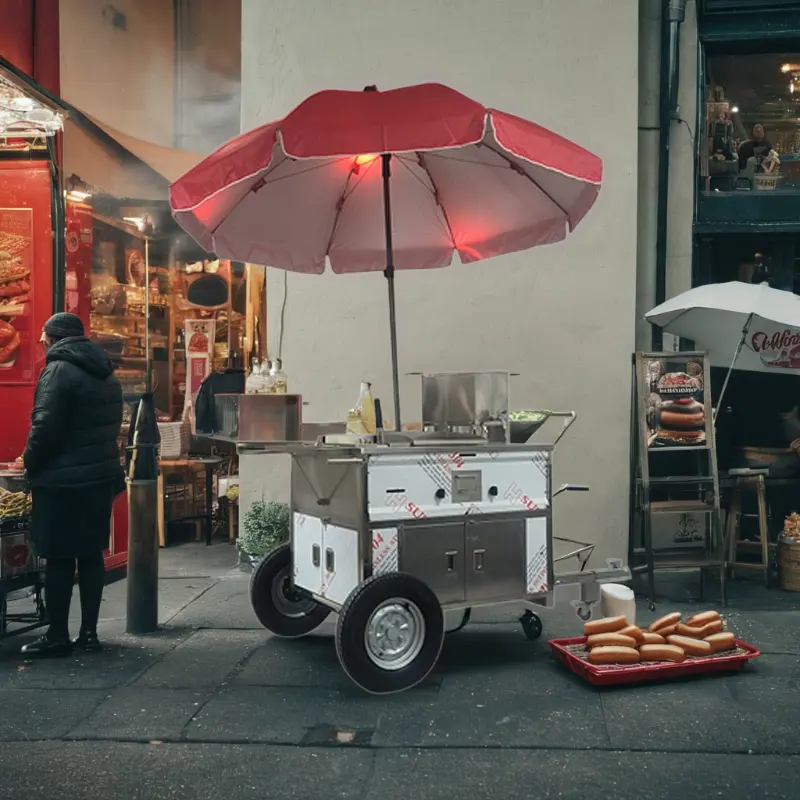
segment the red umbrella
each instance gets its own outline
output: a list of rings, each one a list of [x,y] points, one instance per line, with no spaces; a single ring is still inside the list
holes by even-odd
[[[383,271],[389,284],[391,346],[396,427],[400,422],[394,290],[394,270],[448,267],[455,251],[463,264],[563,240],[592,207],[601,186],[602,162],[597,156],[542,127],[518,117],[487,108],[444,85],[424,84],[388,91],[324,91],[311,96],[280,121],[261,126],[228,142],[170,186],[174,219],[207,250],[222,257],[307,273],[323,273],[327,257],[335,273]]]

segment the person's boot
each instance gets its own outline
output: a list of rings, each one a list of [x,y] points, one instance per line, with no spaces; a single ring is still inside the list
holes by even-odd
[[[73,646],[68,637],[64,638],[51,638],[48,633],[33,642],[21,648],[21,654],[28,658],[60,658],[68,656],[72,653]]]
[[[98,652],[102,650],[102,645],[99,639],[96,631],[89,631],[81,629],[78,637],[73,640],[73,644],[78,648],[86,652]]]

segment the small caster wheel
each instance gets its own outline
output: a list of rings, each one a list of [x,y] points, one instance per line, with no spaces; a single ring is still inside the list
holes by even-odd
[[[389,573],[370,578],[355,588],[348,597],[339,614],[336,633],[336,650],[341,666],[352,681],[366,692],[378,695],[404,691],[418,684],[431,672],[439,658],[444,638],[444,615],[435,593],[419,579],[404,573]]]
[[[535,641],[539,639],[543,632],[543,625],[540,617],[528,609],[519,620],[525,635],[530,641]]]
[[[651,600],[648,604],[648,609],[653,613],[656,609],[656,603],[652,601]]]
[[[584,622],[590,620],[592,615],[592,611],[591,608],[578,608],[577,612],[577,616]]]
[[[315,630],[331,613],[331,609],[296,591],[291,582],[292,557],[289,545],[281,545],[266,555],[254,570],[250,583],[250,597],[251,605],[260,623],[275,635],[286,638],[298,638]]]

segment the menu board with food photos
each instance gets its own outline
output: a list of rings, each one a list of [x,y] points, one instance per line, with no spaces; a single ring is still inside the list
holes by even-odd
[[[709,388],[709,369],[707,357],[702,353],[640,353],[637,357],[637,376],[640,422],[644,432],[645,441],[647,449],[704,447],[713,440],[713,424]]]
[[[34,358],[38,340],[38,331],[34,330],[31,311],[33,247],[33,212],[31,208],[1,208],[0,213],[0,383],[7,384],[31,383],[34,378]]]

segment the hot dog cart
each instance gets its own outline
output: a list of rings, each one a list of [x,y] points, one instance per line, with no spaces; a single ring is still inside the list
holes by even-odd
[[[445,633],[444,611],[462,611],[461,628],[474,607],[517,602],[529,607],[520,620],[529,639],[539,638],[543,627],[533,608],[553,606],[556,586],[577,583],[580,598],[573,602],[580,617],[586,620],[599,597],[599,583],[630,579],[630,572],[615,560],[596,572],[584,568],[594,546],[563,539],[579,546],[559,559],[555,558],[552,501],[560,492],[589,489],[568,484],[553,492],[551,467],[556,444],[577,418],[574,412],[548,412],[548,416],[564,420],[560,433],[550,444],[520,443],[508,415],[509,373],[446,373],[422,376],[422,431],[411,433],[378,432],[376,436],[326,435],[310,443],[238,442],[238,452],[249,455],[282,452],[291,454],[291,540],[268,554],[253,571],[250,600],[261,623],[278,637],[300,637],[316,629],[334,610],[338,615],[335,650],[348,677],[369,693],[382,694],[406,690],[424,679],[437,662]],[[578,571],[556,575],[555,562],[576,557]],[[259,459],[248,458],[249,469],[256,470]],[[521,432],[526,439],[531,426]]]

